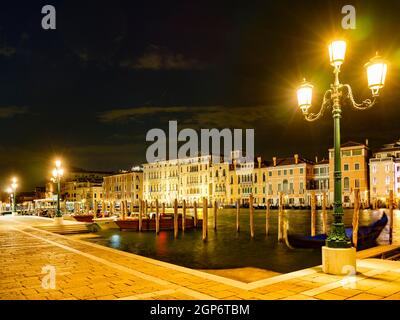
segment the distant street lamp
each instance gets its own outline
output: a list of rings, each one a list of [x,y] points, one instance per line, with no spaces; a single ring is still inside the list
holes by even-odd
[[[312,94],[313,86],[304,79],[304,81],[297,91],[298,104],[307,121],[314,121],[321,117],[327,108],[331,107],[334,121],[334,217],[334,221],[329,235],[326,241],[326,246],[330,248],[351,248],[351,241],[346,235],[343,220],[341,163],[340,138],[340,120],[342,111],[342,107],[346,102],[356,109],[363,110],[368,109],[375,105],[379,94],[379,90],[384,87],[387,70],[387,65],[383,59],[377,55],[373,58],[365,66],[367,73],[368,85],[372,92],[373,100],[367,99],[360,103],[356,103],[354,99],[350,84],[341,84],[339,81],[340,68],[344,61],[346,49],[346,42],[342,40],[334,41],[329,44],[329,50],[330,62],[334,69],[333,72],[335,77],[334,82],[328,90],[324,94],[321,108],[318,113],[309,113],[309,109],[312,104]]]
[[[17,180],[14,176],[11,180],[11,185],[8,189],[7,187],[7,191],[10,195],[11,201],[11,207],[12,215],[17,215],[16,204],[16,190],[18,186],[17,181]]]
[[[56,160],[55,163],[56,167],[54,168],[52,173],[53,175],[53,183],[54,181],[57,185],[57,206],[56,217],[58,218],[62,217],[62,213],[60,207],[60,188],[61,178],[63,175],[64,171],[61,167],[61,162],[60,160]]]

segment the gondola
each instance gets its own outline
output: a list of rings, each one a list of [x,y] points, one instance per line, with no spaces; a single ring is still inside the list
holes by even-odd
[[[383,213],[382,217],[378,220],[368,226],[363,226],[359,227],[358,234],[357,250],[373,247],[376,243],[376,240],[379,236],[387,224],[388,220],[387,214]],[[296,248],[312,248],[319,249],[326,244],[325,243],[327,236],[326,234],[319,234],[315,236],[308,236],[296,234],[288,234],[287,239],[290,246]],[[346,234],[351,240],[352,238],[353,228],[345,228]]]

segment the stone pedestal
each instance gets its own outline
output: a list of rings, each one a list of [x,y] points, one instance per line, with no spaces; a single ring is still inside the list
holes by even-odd
[[[326,246],[322,246],[322,262],[323,272],[328,274],[339,275],[345,275],[349,274],[349,270],[356,272],[356,248],[330,248]]]
[[[63,223],[63,217],[54,217],[54,224],[58,225],[62,225]]]

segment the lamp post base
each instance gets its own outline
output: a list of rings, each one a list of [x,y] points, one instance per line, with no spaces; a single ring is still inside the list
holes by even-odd
[[[328,274],[339,275],[348,275],[349,273],[354,274],[356,273],[356,249],[352,247],[353,248],[331,248],[323,245],[322,250],[322,264],[323,272]]]
[[[60,217],[54,217],[54,224],[58,225],[62,225],[63,223],[63,218],[62,216]]]

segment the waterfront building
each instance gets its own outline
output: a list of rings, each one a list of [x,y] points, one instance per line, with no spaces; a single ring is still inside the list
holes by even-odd
[[[117,173],[103,177],[103,201],[105,201],[108,208],[112,211],[119,209],[121,206],[121,201],[127,201],[129,210],[133,210],[133,207],[138,207],[140,201],[143,197],[143,170],[138,167],[134,167],[128,171],[121,171]]]
[[[330,167],[328,159],[323,159],[319,162],[317,157],[315,163],[313,167],[313,179],[311,182],[311,189],[315,191],[318,206],[322,206],[323,202],[323,195],[325,194],[327,198],[326,201],[326,205],[331,205],[333,201],[331,197],[330,190],[333,194],[333,185],[331,189],[329,176],[330,178],[329,171],[329,167]]]
[[[111,174],[111,172],[81,169],[82,168],[69,167],[71,168],[66,168],[64,175],[61,181],[61,199],[63,200],[62,207],[68,212],[86,212],[98,210],[101,206],[101,202],[103,190],[102,185],[103,181],[103,177]],[[45,199],[40,200],[56,201],[57,197],[57,187],[54,182],[50,181],[46,183],[45,192]]]
[[[86,212],[95,211],[101,209],[101,203],[103,196],[103,191],[102,182],[98,181],[86,181],[78,180],[76,181],[67,181],[63,184],[62,193],[66,202],[66,206],[68,211],[75,211],[75,213],[82,212]]]
[[[302,206],[310,204],[309,191],[312,187],[313,173],[313,167],[314,163],[310,160],[300,157],[297,153],[293,157],[281,158],[273,157],[272,162],[267,168],[267,178],[268,184],[267,193],[270,200],[271,204],[275,206],[279,204],[279,194],[283,193],[285,205],[294,206]]]
[[[364,144],[350,141],[341,145],[342,179],[342,195],[343,207],[351,207],[354,203],[354,189],[360,189],[360,198],[362,206],[369,206],[369,173],[368,166],[369,152],[368,141]],[[333,199],[334,179],[334,151],[332,147],[329,151],[329,175],[330,179],[329,183],[330,187],[330,199]]]
[[[369,162],[370,184],[371,202],[379,206],[386,205],[390,190],[392,190],[394,195],[395,201],[400,206],[400,140],[389,144],[385,144],[382,148],[375,152]]]

